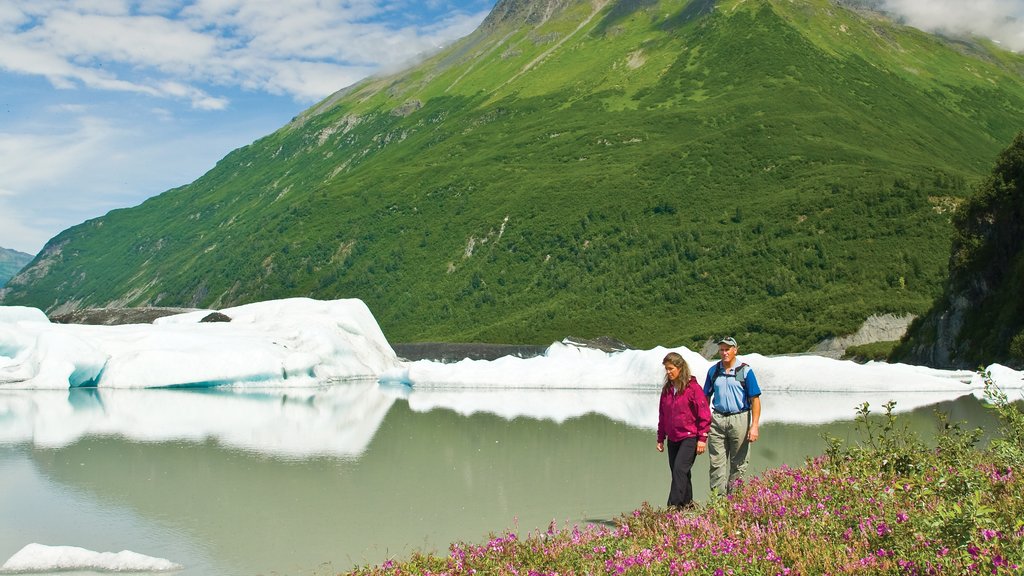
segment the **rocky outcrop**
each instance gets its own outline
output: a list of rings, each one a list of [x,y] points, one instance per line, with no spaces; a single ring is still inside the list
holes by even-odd
[[[543,355],[549,347],[537,345],[496,344],[484,343],[450,343],[422,342],[420,343],[405,343],[393,344],[392,347],[398,356],[406,361],[428,360],[447,363],[465,359],[478,360],[493,360],[506,356],[529,358]],[[610,353],[631,349],[631,346],[616,338],[605,336],[590,339],[568,336],[561,341],[568,345],[599,350]]]
[[[524,24],[535,25],[541,24],[549,19],[555,14],[573,5],[586,2],[586,0],[500,0],[484,21],[481,27],[495,27],[506,24],[520,25]]]
[[[898,341],[904,336],[915,317],[914,315],[908,314],[900,316],[893,314],[871,315],[854,334],[829,338],[824,340],[812,348],[809,352],[813,354],[839,359],[843,356],[847,348],[878,342]]]
[[[528,358],[542,355],[547,347],[542,346],[475,343],[451,343],[421,342],[419,343],[406,343],[392,344],[392,348],[400,358],[408,361],[427,360],[447,363],[460,361],[464,359],[479,360],[492,360],[506,356],[513,356],[521,358]]]
[[[76,310],[69,312],[51,315],[50,320],[55,323],[68,324],[107,325],[140,324],[148,324],[159,318],[193,311],[197,309],[187,308],[142,307],[140,308],[93,308]]]

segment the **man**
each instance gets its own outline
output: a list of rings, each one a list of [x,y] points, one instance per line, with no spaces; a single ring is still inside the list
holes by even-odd
[[[725,337],[718,341],[720,360],[709,369],[704,386],[704,394],[708,397],[712,410],[712,422],[708,440],[708,450],[710,458],[710,488],[720,494],[727,494],[733,491],[735,482],[742,477],[747,466],[750,444],[759,438],[760,398],[761,393],[755,375],[748,365],[737,361],[738,346],[734,337]]]

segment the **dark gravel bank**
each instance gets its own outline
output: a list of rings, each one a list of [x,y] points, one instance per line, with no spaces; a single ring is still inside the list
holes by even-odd
[[[456,362],[464,359],[481,360],[492,360],[506,356],[514,356],[522,358],[528,358],[542,355],[547,348],[547,346],[468,343],[427,343],[404,343],[392,344],[393,349],[399,357],[409,361],[426,360],[445,362]]]

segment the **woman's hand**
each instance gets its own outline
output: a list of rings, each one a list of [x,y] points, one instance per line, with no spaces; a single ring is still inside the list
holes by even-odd
[[[706,451],[707,447],[707,443],[705,442],[698,441],[697,444],[696,451],[697,455],[702,454]]]
[[[663,442],[658,442],[656,447],[658,452],[663,452],[664,450]]]

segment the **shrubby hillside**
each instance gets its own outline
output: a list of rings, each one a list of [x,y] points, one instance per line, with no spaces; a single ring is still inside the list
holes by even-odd
[[[975,368],[985,362],[1000,361],[1015,367],[1024,366],[1024,219],[1024,132],[1020,132],[1009,147],[1000,154],[991,173],[978,187],[954,219],[955,233],[949,261],[949,278],[944,292],[927,315],[917,320],[895,352],[898,359],[935,365]]]
[[[861,2],[818,0],[501,0],[477,31],[416,67],[395,76],[367,79],[315,105],[280,130],[228,155],[197,181],[65,231],[50,241],[39,259],[7,286],[2,303],[35,305],[51,311],[106,305],[220,307],[285,296],[365,299],[391,341],[468,341],[545,344],[569,334],[587,337],[611,334],[636,346],[700,344],[711,335],[735,333],[749,352],[803,351],[824,337],[852,332],[871,313],[924,313],[943,289],[954,211],[1024,123],[1024,58],[984,41],[941,38],[893,23]]]

